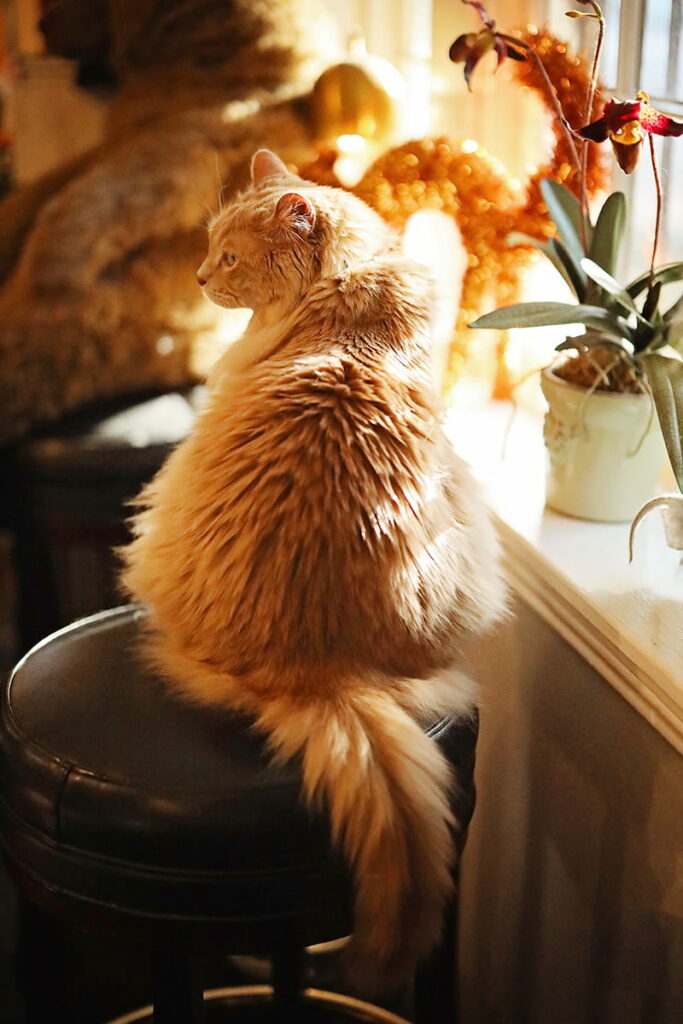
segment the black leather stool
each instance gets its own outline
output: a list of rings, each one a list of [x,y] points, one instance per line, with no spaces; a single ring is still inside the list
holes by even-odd
[[[272,1016],[241,1016],[237,1019],[282,1021],[391,1020],[351,1002],[333,1007],[323,996],[301,1001],[303,948],[343,936],[350,930],[350,888],[346,870],[330,846],[326,819],[302,807],[297,764],[272,767],[262,741],[242,715],[188,706],[173,696],[134,656],[143,610],[130,606],[103,612],[70,626],[36,646],[15,669],[3,702],[0,741],[0,832],[9,869],[23,894],[63,922],[146,946],[154,965],[154,1020],[159,1024],[184,1024],[213,1019],[219,1003],[228,1009],[228,996],[202,1007],[202,986],[195,981],[194,964],[203,951],[272,955],[274,998],[251,1011]],[[456,1020],[454,918],[452,912],[443,944],[417,981],[415,1018],[422,1024],[452,1024]],[[460,780],[455,811],[466,829],[474,803],[472,775],[477,726],[444,719],[428,730],[455,766]],[[256,993],[239,1012],[257,1004]]]

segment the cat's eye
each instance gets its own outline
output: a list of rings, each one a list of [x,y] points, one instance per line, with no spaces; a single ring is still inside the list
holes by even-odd
[[[235,265],[237,261],[237,254],[229,252],[225,252],[222,257],[223,264],[230,267]]]

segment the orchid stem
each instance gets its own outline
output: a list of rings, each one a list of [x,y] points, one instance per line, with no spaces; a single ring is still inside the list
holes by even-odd
[[[648,288],[650,289],[654,286],[655,265],[661,227],[662,218],[663,194],[656,157],[655,146],[654,139],[652,133],[648,133],[648,138],[657,199],[655,227],[655,231],[651,261]]]
[[[592,4],[598,22],[598,33],[592,66],[584,122],[587,125],[591,123],[602,51],[605,34],[605,19],[601,9],[596,2]],[[588,140],[584,140],[582,148],[580,180],[581,193],[580,198],[582,214],[582,222],[587,225],[589,215],[588,210],[587,181],[588,148],[589,144]]]
[[[605,34],[606,23],[602,11],[595,3],[596,17],[598,21],[598,34],[591,71],[590,83],[584,120],[585,124],[589,124],[592,119],[594,100],[597,87],[597,82]]]
[[[543,62],[533,46],[520,39],[498,32],[500,38],[511,43],[516,47],[523,50],[534,60],[543,80],[546,90],[563,133],[573,161],[582,193],[582,205],[584,209],[580,224],[582,245],[585,251],[588,252],[588,244],[585,207],[583,200],[583,193],[585,189],[585,181],[582,177],[582,161],[579,155],[570,129],[565,119],[564,114],[555,90]]]

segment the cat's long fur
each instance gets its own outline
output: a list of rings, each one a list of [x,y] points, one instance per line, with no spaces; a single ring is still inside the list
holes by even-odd
[[[473,699],[472,686],[456,666],[464,635],[487,628],[500,613],[505,599],[491,522],[468,470],[455,456],[439,426],[429,371],[430,286],[422,270],[402,259],[386,226],[358,198],[289,177],[271,155],[255,157],[255,186],[214,222],[200,277],[210,298],[228,304],[250,299],[257,311],[245,335],[214,369],[210,399],[191,436],[178,447],[141,498],[135,540],[125,551],[124,585],[131,595],[151,606],[150,654],[180,692],[199,702],[237,707],[252,713],[277,757],[301,756],[305,798],[328,806],[334,834],[355,870],[355,963],[381,983],[397,979],[433,946],[439,935],[443,906],[452,885],[448,763],[419,723],[434,712],[468,713]],[[238,251],[235,268],[224,265]]]

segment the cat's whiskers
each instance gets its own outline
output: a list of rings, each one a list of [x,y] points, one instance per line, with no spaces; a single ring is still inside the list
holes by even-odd
[[[219,290],[210,286],[205,286],[202,290],[206,298],[218,305],[224,308],[240,308],[241,304],[238,300],[236,295],[228,291],[223,290]]]
[[[197,203],[202,213],[202,225],[207,228],[216,215],[214,210],[210,206],[197,188],[192,188],[190,198]]]
[[[218,185],[217,196],[219,213],[223,213],[223,195],[222,195],[224,187],[222,183],[217,149],[214,148],[215,166]]]

